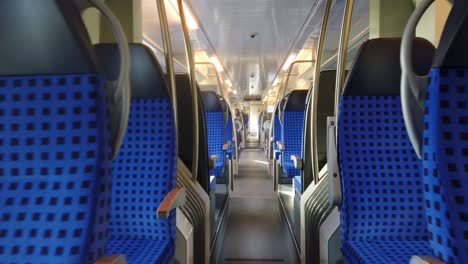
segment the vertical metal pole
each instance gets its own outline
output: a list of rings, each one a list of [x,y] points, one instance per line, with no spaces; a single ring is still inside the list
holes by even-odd
[[[338,52],[338,61],[336,78],[335,97],[335,114],[338,123],[338,115],[339,101],[342,91],[345,79],[346,63],[346,58],[349,41],[350,31],[352,16],[354,5],[354,0],[346,0],[344,15],[342,23],[342,27],[340,39],[340,44]]]
[[[192,90],[193,117],[193,131],[194,129],[193,138],[193,144],[192,177],[193,181],[197,181],[198,170],[199,138],[199,131],[198,108],[198,92],[196,80],[195,69],[195,61],[193,55],[190,39],[189,31],[186,19],[184,7],[182,0],[177,0],[178,6],[183,32],[187,58],[188,62],[188,70],[190,79],[190,83]]]
[[[313,182],[318,183],[318,177],[320,168],[318,168],[318,155],[317,146],[318,142],[317,137],[317,107],[319,90],[321,69],[323,52],[325,44],[327,28],[328,28],[328,22],[332,4],[333,0],[327,0],[322,21],[322,25],[319,37],[317,53],[315,68],[314,79],[312,90],[311,102],[310,106],[309,114],[312,114],[311,130],[311,134],[312,138],[310,148],[311,146],[312,162],[312,172],[314,176]]]
[[[177,100],[177,94],[175,82],[175,78],[173,60],[173,56],[172,47],[169,28],[167,18],[164,0],[156,0],[158,8],[158,12],[163,39],[165,50],[165,60],[171,94],[172,96],[172,103],[174,111],[175,126],[176,138],[175,136],[176,142],[176,146],[178,146],[178,123]],[[178,153],[177,148],[176,149],[176,153]]]

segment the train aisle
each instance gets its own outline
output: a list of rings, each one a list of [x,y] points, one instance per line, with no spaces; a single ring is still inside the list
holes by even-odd
[[[277,194],[273,190],[273,182],[271,177],[268,173],[268,163],[262,150],[258,149],[247,149],[242,152],[239,163],[239,174],[235,179],[235,191],[231,195],[229,210],[227,217],[226,230],[224,237],[220,256],[217,263],[240,263],[244,264],[257,263],[297,263],[297,256],[295,248],[285,220],[282,215],[280,205]]]

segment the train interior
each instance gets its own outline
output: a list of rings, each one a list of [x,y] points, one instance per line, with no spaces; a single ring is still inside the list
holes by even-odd
[[[230,264],[293,263],[310,264],[403,264],[468,264],[468,137],[468,1],[464,0],[101,0],[0,0],[0,199],[0,263],[192,264],[223,263]]]

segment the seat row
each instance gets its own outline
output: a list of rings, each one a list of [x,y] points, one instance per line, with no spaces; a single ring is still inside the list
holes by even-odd
[[[356,56],[347,77],[340,97],[337,124],[331,118],[328,127],[336,127],[337,139],[332,131],[328,136],[328,144],[321,135],[317,151],[322,165],[328,164],[329,197],[339,209],[342,254],[348,263],[415,263],[465,263],[468,258],[468,206],[465,201],[468,191],[467,140],[468,98],[467,59],[462,48],[467,43],[466,14],[468,6],[462,1],[455,2],[437,51],[427,40],[416,39],[411,43],[413,52],[411,60],[415,74],[421,76],[430,75],[429,83],[421,88],[423,111],[413,111],[410,120],[402,102],[407,73],[402,71],[400,65],[402,39],[372,39],[363,44]],[[304,133],[310,121],[306,122],[307,97],[305,92],[296,90],[287,95],[278,105],[272,126],[271,157],[279,163],[278,177],[294,178],[293,184],[296,194],[300,195],[308,189],[308,184],[303,184]],[[421,148],[414,150],[415,143],[408,128],[408,122],[416,122],[414,126],[420,128]],[[316,111],[327,113],[324,117],[319,113],[317,118],[322,135],[327,131],[326,115],[332,115],[325,105]],[[337,147],[336,155],[328,155],[328,161],[323,159],[327,145]],[[313,212],[324,219],[329,210]],[[320,80],[320,89],[333,89]],[[334,103],[326,96],[318,99]],[[311,185],[318,193],[321,188]],[[416,109],[418,101],[413,98]],[[333,80],[336,73],[330,72]],[[421,152],[421,160],[416,154]]]
[[[178,152],[193,145],[176,144],[178,134],[172,97],[167,84],[165,75],[151,50],[142,44],[91,44],[79,10],[73,1],[14,1],[0,2],[0,34],[10,39],[0,45],[0,101],[0,129],[1,133],[0,156],[0,263],[91,263],[97,261],[119,261],[124,255],[129,263],[172,263],[175,252],[176,207],[184,205],[185,189],[176,186]],[[210,171],[204,174],[207,192],[211,191],[225,174],[228,159],[232,158],[232,126],[223,115],[228,109],[223,110],[220,99],[215,93],[202,92],[205,121],[201,137],[207,138],[207,148],[198,162],[212,160]],[[128,45],[131,58],[128,85],[132,97],[123,98],[115,81],[122,74],[120,65],[125,62],[121,55],[121,45]],[[117,143],[121,127],[126,128],[121,146]],[[120,114],[125,111],[128,105],[128,123]],[[48,37],[48,32],[54,32],[54,38]],[[26,24],[24,14],[28,14]]]

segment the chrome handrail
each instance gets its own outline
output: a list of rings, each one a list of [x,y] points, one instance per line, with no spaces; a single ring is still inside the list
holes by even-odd
[[[176,89],[174,68],[173,61],[173,56],[171,40],[166,11],[165,6],[165,0],[156,0],[157,4],[161,30],[165,49],[165,57],[166,69],[168,77],[169,85],[172,97],[172,105],[174,113],[176,140],[176,146],[178,146],[178,123],[177,100],[177,93]],[[178,151],[176,148],[176,154]]]
[[[297,60],[290,64],[286,78],[285,84],[283,87],[281,95],[281,99],[284,98],[285,94],[289,81],[293,69],[296,64],[309,63],[313,64],[312,63],[316,62],[316,60]],[[279,116],[279,120],[282,126],[283,124],[282,119],[282,115],[281,108],[279,112],[278,111]]]
[[[189,31],[188,26],[186,20],[185,12],[182,0],[177,0],[178,6],[184,38],[186,53],[188,64],[190,83],[192,91],[193,117],[193,150],[192,157],[193,155],[192,166],[192,180],[197,182],[198,170],[199,148],[199,130],[198,107],[198,93],[196,80],[195,69],[195,61],[193,55],[190,39]]]
[[[325,43],[329,17],[333,0],[327,0],[322,21],[322,26],[320,32],[318,43],[317,55],[316,59],[314,77],[314,82],[312,87],[311,104],[309,104],[310,112],[312,112],[311,133],[312,138],[310,148],[311,146],[312,162],[312,168],[313,182],[318,183],[319,179],[319,175],[320,169],[318,166],[318,155],[317,124],[317,107],[319,90],[321,69],[322,64],[321,60],[322,60]]]

